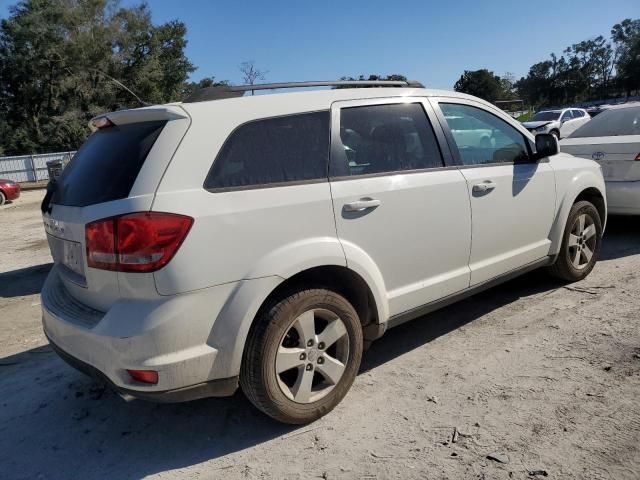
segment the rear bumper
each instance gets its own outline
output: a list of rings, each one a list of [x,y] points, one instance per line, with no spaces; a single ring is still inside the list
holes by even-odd
[[[211,396],[231,395],[237,387],[237,371],[233,372],[220,354],[221,345],[211,339],[213,324],[229,320],[218,318],[220,313],[235,285],[229,284],[180,295],[150,299],[123,299],[115,302],[107,312],[99,312],[79,303],[70,296],[58,274],[58,267],[54,266],[43,287],[41,297],[43,329],[53,347],[69,363],[84,372],[107,381],[116,390],[128,396],[166,402],[182,401]],[[127,373],[126,369],[158,371],[159,382],[155,385],[136,382]]]
[[[71,366],[91,377],[106,384],[126,399],[135,398],[162,403],[173,403],[189,401],[209,397],[221,397],[230,396],[237,390],[239,380],[237,376],[229,378],[212,380],[199,384],[172,390],[160,391],[143,391],[124,388],[115,384],[103,373],[96,368],[72,356],[57,345],[47,336],[50,344],[54,351],[66,362]]]
[[[640,215],[640,181],[623,181],[619,182],[606,182],[606,187],[607,201],[609,214],[618,215]]]

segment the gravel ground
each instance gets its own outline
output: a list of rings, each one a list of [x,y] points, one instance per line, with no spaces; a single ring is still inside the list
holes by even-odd
[[[530,478],[640,479],[640,219],[613,219],[608,227],[599,264],[587,280],[567,287],[551,280],[540,271],[502,285],[439,312],[391,330],[365,354],[362,370],[345,400],[330,415],[306,427],[281,426],[260,414],[239,394],[227,399],[212,399],[174,405],[160,405],[136,401],[127,403],[66,365],[47,347],[40,328],[39,291],[50,265],[38,208],[43,191],[26,193],[13,204],[1,208],[0,305],[0,478],[245,478],[470,478],[485,479]]]

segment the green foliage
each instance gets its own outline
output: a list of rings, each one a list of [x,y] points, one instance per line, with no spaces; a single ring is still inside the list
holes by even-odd
[[[152,23],[149,8],[145,3],[131,8],[120,8],[116,0],[23,0],[10,9],[10,16],[0,22],[0,148],[7,154],[77,149],[89,132],[86,122],[100,112],[140,106],[141,102],[113,79],[117,79],[145,102],[160,103],[177,100],[182,97],[188,75],[194,68],[184,54],[186,29],[183,23],[175,21],[156,26]]]
[[[484,69],[473,71],[465,70],[463,74],[453,87],[455,91],[473,95],[491,102],[498,100],[505,100],[512,99],[513,81],[511,77],[506,75],[502,78],[494,74],[494,72]]]
[[[551,54],[549,59],[535,64],[531,67],[527,76],[520,79],[515,86],[520,97],[527,102],[536,105],[561,105],[622,95],[629,96],[640,89],[640,20],[627,19],[612,28],[610,42],[602,36],[580,42],[565,49],[561,57]]]
[[[357,78],[348,76],[344,76],[339,79],[345,81],[407,81],[407,77],[403,75],[399,74],[392,74],[385,76],[374,74],[372,74],[367,77],[363,75],[359,75]],[[338,86],[334,88],[340,89],[345,88],[355,88],[348,86]],[[354,87],[357,88],[362,88],[360,87]]]

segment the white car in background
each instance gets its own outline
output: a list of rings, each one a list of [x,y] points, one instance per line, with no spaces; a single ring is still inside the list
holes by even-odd
[[[555,135],[558,139],[566,137],[592,119],[585,109],[571,108],[566,109],[539,111],[528,121],[523,123],[523,126],[533,134],[548,133]]]
[[[496,143],[492,140],[493,134],[493,130],[482,124],[476,119],[472,117],[454,116],[445,116],[446,120],[449,126],[459,148],[490,148]]]
[[[560,142],[561,150],[572,155],[594,160],[601,165],[606,184],[608,204],[610,213],[625,215],[640,215],[640,102],[633,103],[610,107],[587,124],[577,130],[569,137]]]

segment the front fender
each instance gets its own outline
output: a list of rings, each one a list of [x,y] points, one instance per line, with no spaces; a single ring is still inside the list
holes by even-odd
[[[590,188],[595,188],[601,195],[605,203],[605,212],[606,210],[606,190],[605,183],[600,170],[595,162],[575,158],[567,156],[583,165],[586,163],[590,164],[591,168],[579,168],[578,164],[575,168],[556,170],[557,194],[557,206],[555,219],[550,234],[551,245],[549,255],[556,255],[559,253],[566,224],[571,208],[580,194]],[[603,221],[603,229],[606,223],[606,215]]]

